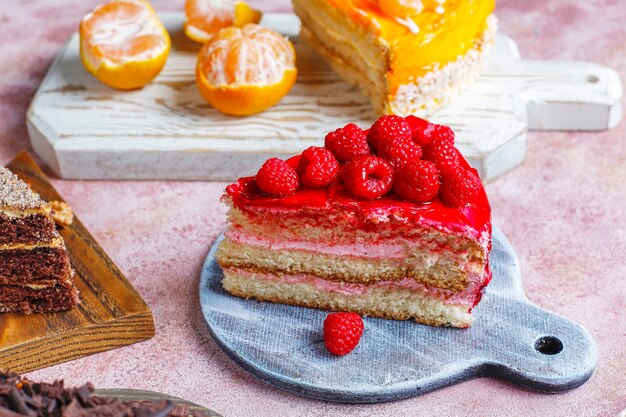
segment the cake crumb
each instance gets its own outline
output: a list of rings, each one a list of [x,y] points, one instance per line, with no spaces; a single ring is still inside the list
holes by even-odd
[[[57,225],[62,227],[66,227],[72,224],[74,216],[73,212],[70,206],[66,202],[54,200],[49,203],[53,211],[52,216],[54,220]]]

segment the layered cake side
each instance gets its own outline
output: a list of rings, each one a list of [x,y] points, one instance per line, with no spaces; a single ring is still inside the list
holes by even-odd
[[[216,256],[224,272],[223,288],[236,296],[329,310],[350,311],[371,316],[402,320],[412,318],[422,324],[468,327],[473,321],[471,314],[491,276],[488,261],[491,238],[490,208],[486,194],[476,174],[454,147],[450,129],[434,132],[431,124],[415,123],[405,139],[392,139],[374,146],[373,134],[361,131],[360,140],[365,141],[362,154],[350,160],[339,157],[334,174],[330,173],[334,157],[328,149],[313,147],[282,164],[275,159],[268,161],[270,182],[295,176],[296,188],[279,196],[268,192],[263,168],[256,177],[243,178],[228,187],[223,201],[229,206],[229,225]],[[327,177],[328,183],[322,186],[306,179],[309,175]],[[367,187],[379,187],[383,188],[373,193]],[[426,132],[429,139],[417,138]],[[412,140],[413,133],[422,146]],[[356,125],[351,133],[358,133]]]
[[[79,304],[78,292],[73,282],[73,272],[64,242],[56,229],[51,206],[6,168],[0,166],[0,312],[14,312],[37,313],[67,310]]]
[[[447,2],[432,0],[414,1],[386,0],[293,0],[294,10],[302,22],[301,36],[323,57],[344,80],[359,87],[370,99],[378,114],[422,115],[431,113],[444,105],[477,76],[487,60],[497,27],[497,22],[493,14],[495,0],[466,0]]]

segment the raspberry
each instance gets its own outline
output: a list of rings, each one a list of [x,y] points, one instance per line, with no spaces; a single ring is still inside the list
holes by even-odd
[[[442,172],[448,169],[458,166],[460,162],[458,153],[452,141],[444,137],[440,137],[433,139],[431,143],[423,148],[423,159],[434,162],[438,170]]]
[[[426,129],[429,125],[431,125],[427,120],[417,117],[413,115],[410,115],[405,117],[406,122],[408,123],[412,133],[412,136],[415,136],[418,131],[422,131]]]
[[[363,321],[359,315],[355,313],[350,313],[341,312],[329,314],[324,321],[324,339],[327,350],[333,355],[342,356],[347,354],[353,350],[358,344],[363,333],[364,327]]]
[[[432,143],[436,139],[440,139],[449,140],[453,145],[454,143],[455,135],[453,131],[450,127],[444,125],[434,124],[428,124],[425,128],[421,129],[413,130],[412,137],[414,141],[422,146],[426,146]]]
[[[299,183],[298,176],[294,169],[289,166],[285,161],[277,158],[271,158],[266,161],[258,172],[256,178],[256,183],[262,191],[268,194],[279,197],[285,197],[294,193],[298,187]]]
[[[324,187],[337,180],[339,165],[337,161],[331,152],[325,148],[312,146],[308,148],[302,153],[297,170],[298,174],[303,185],[314,188]]]
[[[300,159],[301,159],[301,155],[297,155],[289,158],[285,161],[289,167],[293,168],[296,172],[297,171]]]
[[[346,187],[354,196],[372,200],[385,194],[391,189],[393,180],[393,169],[384,159],[370,155],[366,155],[347,163],[343,171],[343,179]]]
[[[439,192],[439,196],[443,203],[452,207],[464,207],[474,199],[478,193],[481,187],[481,182],[478,176],[472,171],[460,166],[455,167],[442,173],[442,183]]]
[[[430,201],[436,196],[439,189],[439,177],[437,169],[433,162],[422,160],[416,160],[406,164],[397,171],[394,181],[394,192],[401,198],[405,200],[417,203],[424,203]]]
[[[379,142],[378,155],[387,161],[397,170],[403,165],[414,160],[419,160],[422,154],[422,150],[420,146],[415,143],[409,138],[401,137],[394,138]]]
[[[411,138],[411,130],[409,125],[406,120],[402,117],[394,115],[384,115],[377,120],[371,127],[367,137],[370,146],[375,150],[377,149],[381,141],[388,140],[399,137]]]
[[[362,155],[366,155],[370,153],[367,137],[363,130],[355,124],[351,123],[342,128],[339,128],[334,131],[327,134],[325,138],[325,146],[336,158],[339,162],[346,162],[356,158]]]

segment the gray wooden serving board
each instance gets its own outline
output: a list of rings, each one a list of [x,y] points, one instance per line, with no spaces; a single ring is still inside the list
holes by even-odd
[[[559,392],[576,388],[589,379],[596,365],[598,354],[596,344],[586,330],[575,323],[532,304],[524,294],[519,266],[513,248],[500,230],[495,228],[493,235],[493,248],[490,259],[493,271],[493,278],[480,304],[474,310],[476,320],[471,329],[437,328],[418,324],[414,322],[364,318],[365,330],[360,343],[354,351],[343,357],[332,357],[325,349],[323,338],[323,322],[328,312],[312,309],[242,299],[229,295],[221,286],[222,272],[214,257],[219,238],[207,256],[200,279],[200,301],[202,311],[210,332],[221,347],[234,361],[257,377],[279,388],[305,396],[328,401],[359,403],[373,403],[397,400],[418,395],[472,378],[482,376],[498,377],[524,387],[544,392]]]
[[[186,38],[182,32],[184,13],[159,14],[172,38],[172,48],[165,68],[154,81],[140,90],[118,91],[99,83],[80,63],[78,34],[73,35],[59,54],[39,88],[27,115],[27,124],[33,148],[58,176],[67,179],[231,180],[255,173],[268,157],[286,158],[298,154],[307,147],[322,144],[327,132],[351,122],[367,128],[376,118],[368,99],[355,88],[343,82],[317,54],[298,37],[300,22],[294,14],[266,14],[261,23],[290,37],[295,46],[298,64],[298,79],[292,91],[277,105],[259,114],[247,117],[226,116],[211,108],[201,97],[195,83],[195,66],[199,45]],[[498,33],[489,64],[474,83],[447,106],[429,117],[434,121],[450,125],[455,129],[457,146],[486,182],[520,165],[525,158],[527,130],[603,130],[616,126],[622,114],[622,87],[619,76],[614,70],[593,63],[570,61],[538,61],[522,59],[514,40]]]

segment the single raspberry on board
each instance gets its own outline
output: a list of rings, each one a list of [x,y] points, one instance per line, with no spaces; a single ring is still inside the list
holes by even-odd
[[[358,197],[372,200],[385,194],[391,189],[393,181],[393,169],[384,159],[374,156],[366,155],[347,163],[343,171],[343,180],[345,185],[349,192]]]
[[[437,194],[439,187],[439,174],[437,169],[433,162],[422,160],[416,160],[408,163],[401,167],[396,173],[393,187],[395,194],[404,200],[417,203],[423,203],[431,201]]]
[[[281,197],[285,197],[295,193],[299,184],[299,180],[296,171],[292,168],[283,160],[276,158],[271,158],[266,161],[258,172],[256,178],[256,183],[262,191],[273,196]]]
[[[443,203],[452,207],[464,207],[474,199],[478,193],[481,187],[481,182],[479,177],[471,170],[466,169],[461,166],[457,166],[442,173],[442,182],[439,191],[439,196]]]
[[[327,316],[324,322],[324,339],[327,350],[333,355],[342,356],[347,354],[353,350],[358,344],[363,333],[364,327],[363,321],[359,315],[355,313],[350,313],[340,312],[338,313],[332,313]]]
[[[422,158],[433,162],[441,173],[448,169],[457,167],[460,163],[458,152],[454,146],[454,142],[448,138],[444,137],[438,137],[433,139],[431,143],[423,148]]]
[[[325,146],[336,158],[339,162],[346,162],[356,158],[362,155],[368,155],[370,151],[365,132],[358,126],[354,123],[350,123],[344,127],[328,133],[325,138]]]
[[[421,159],[423,149],[409,138],[401,137],[380,141],[378,149],[378,156],[383,158],[392,165],[393,169],[398,169],[408,162]]]
[[[314,188],[324,187],[336,181],[339,169],[339,164],[333,154],[328,150],[322,147],[311,146],[303,152],[299,161],[297,172],[303,185]]]
[[[399,137],[411,138],[411,129],[408,123],[403,117],[395,115],[383,115],[370,128],[367,139],[371,147],[376,151],[381,142]]]

